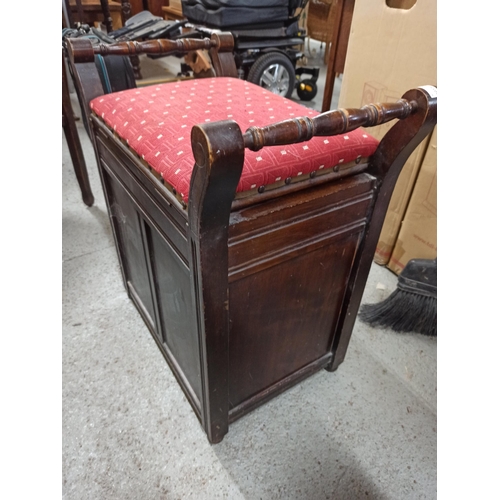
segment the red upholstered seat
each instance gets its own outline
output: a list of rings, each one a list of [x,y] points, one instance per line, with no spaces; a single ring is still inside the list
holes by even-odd
[[[317,112],[245,81],[233,78],[219,77],[220,78],[188,80],[127,90],[98,97],[91,102],[91,109],[145,161],[176,191],[187,204],[191,174],[194,164],[190,141],[191,130],[194,125],[212,121],[231,119],[237,122],[243,132],[251,126],[263,126],[294,117],[307,116],[317,116]],[[257,152],[247,150],[242,175],[236,192],[254,190],[262,186],[276,185],[313,172],[345,165],[360,158],[372,155],[379,142],[363,130],[358,129],[344,135],[332,137],[316,137],[305,143],[288,146],[271,146]]]

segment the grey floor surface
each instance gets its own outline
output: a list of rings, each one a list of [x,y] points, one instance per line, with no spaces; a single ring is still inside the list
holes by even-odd
[[[78,125],[96,202],[90,209],[83,204],[63,134],[62,140],[63,178],[62,192],[63,284],[62,355],[62,497],[66,500],[92,499],[245,500],[395,499],[434,499],[437,495],[436,340],[416,334],[397,334],[391,331],[372,328],[357,321],[345,361],[334,374],[322,371],[232,424],[222,443],[211,446],[154,341],[124,289],[91,145],[79,120]],[[377,302],[388,296],[395,287],[397,276],[373,263],[363,302]],[[148,59],[143,66],[146,78],[155,76],[155,69]],[[317,99],[309,104],[319,110],[323,92],[321,84]],[[332,107],[340,89],[337,80]]]

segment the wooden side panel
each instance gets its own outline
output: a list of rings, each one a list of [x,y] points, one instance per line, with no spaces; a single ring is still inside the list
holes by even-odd
[[[157,231],[149,229],[153,271],[164,342],[168,350],[179,365],[194,391],[198,399],[202,400],[199,346],[190,286],[189,267],[177,257],[168,243],[160,235]]]
[[[333,337],[343,303],[354,260],[374,199],[374,178],[364,173],[337,183],[286,197],[232,214],[229,247],[230,276],[229,301],[230,327],[229,356],[229,385],[230,411],[240,416],[269,398],[270,394],[281,391],[304,377],[297,375],[302,371],[311,372],[327,365],[331,356]]]
[[[330,349],[333,330],[336,324],[360,231],[343,238],[336,239],[330,244],[289,260],[231,284],[230,289],[230,388],[230,404],[232,408],[327,354]]]
[[[229,278],[231,282],[258,271],[280,259],[282,254],[285,259],[301,254],[306,247],[323,246],[325,240],[348,230],[353,230],[364,223],[365,217],[373,198],[373,177],[362,174],[330,184],[311,188],[233,212],[230,219],[229,260]]]
[[[130,296],[146,323],[197,415],[201,417],[201,401],[202,397],[199,341],[193,308],[188,260],[185,216],[174,207],[169,200],[162,198],[163,188],[158,189],[153,180],[115,143],[109,142],[106,137],[98,132],[97,137],[98,154],[102,178],[125,285]]]
[[[119,245],[128,291],[139,304],[142,313],[150,329],[154,331],[156,335],[160,335],[157,324],[149,274],[147,267],[147,258],[144,248],[140,217],[129,196],[117,180],[112,176],[106,174],[105,179],[110,207],[110,214]]]

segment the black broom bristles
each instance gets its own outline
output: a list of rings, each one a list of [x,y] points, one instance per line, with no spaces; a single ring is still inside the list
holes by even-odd
[[[432,336],[437,336],[437,300],[434,298],[400,290],[396,290],[385,300],[377,304],[364,304],[361,308],[359,315],[362,320],[372,326],[388,327],[397,332],[414,332]]]
[[[398,287],[389,297],[380,303],[372,304],[364,304],[360,309],[359,316],[361,320],[373,326],[386,327],[390,328],[397,332],[412,332],[419,333],[429,336],[437,336],[437,260],[412,259],[405,267],[398,280]]]

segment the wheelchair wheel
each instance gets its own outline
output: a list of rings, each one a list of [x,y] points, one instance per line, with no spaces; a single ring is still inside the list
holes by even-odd
[[[293,65],[289,58],[284,54],[280,52],[271,52],[260,56],[250,68],[248,76],[248,81],[252,82],[265,88],[278,95],[288,98],[291,96],[295,85],[295,70]]]
[[[299,98],[304,101],[310,101],[316,96],[318,89],[316,83],[312,80],[308,79],[299,82],[297,86],[297,93]]]

